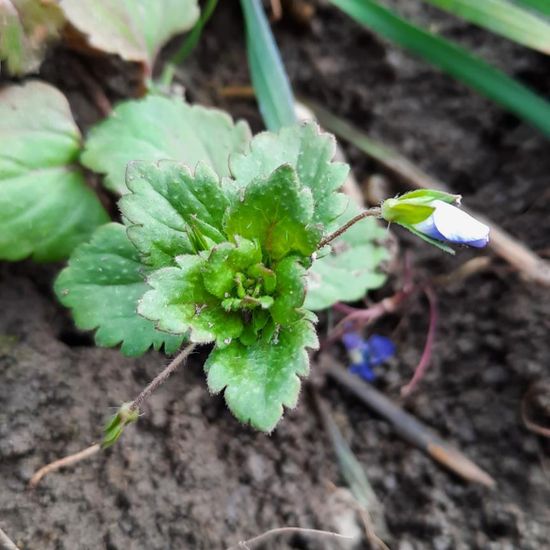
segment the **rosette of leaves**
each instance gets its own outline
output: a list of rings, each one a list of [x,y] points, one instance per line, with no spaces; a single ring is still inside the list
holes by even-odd
[[[314,123],[284,129],[277,134],[263,133],[253,138],[244,151],[231,154],[220,175],[206,159],[192,166],[171,160],[130,162],[126,177],[126,193],[119,202],[124,224],[110,224],[99,229],[89,243],[79,247],[55,284],[60,301],[72,308],[78,327],[96,330],[96,342],[108,346],[122,343],[122,352],[138,356],[151,346],[172,351],[185,341],[214,344],[205,366],[209,388],[214,394],[223,391],[227,404],[238,419],[266,432],[272,430],[282,415],[284,408],[296,406],[301,376],[308,374],[308,349],[316,349],[315,315],[304,307],[307,287],[306,276],[323,236],[346,207],[347,200],[338,190],[347,174],[347,165],[333,162],[334,142],[332,136],[320,133]]]

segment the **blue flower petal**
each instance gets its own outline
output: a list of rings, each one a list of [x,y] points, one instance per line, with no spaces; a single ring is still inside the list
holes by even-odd
[[[389,338],[379,335],[373,334],[367,341],[367,348],[365,351],[364,355],[368,355],[371,366],[376,366],[382,364],[394,355],[396,351],[396,346]]]
[[[368,362],[357,364],[352,364],[349,368],[349,372],[350,372],[359,376],[365,380],[371,382],[375,380],[375,375],[373,371]]]

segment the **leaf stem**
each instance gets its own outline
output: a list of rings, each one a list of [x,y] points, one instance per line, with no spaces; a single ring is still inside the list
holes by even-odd
[[[102,449],[100,444],[94,444],[84,449],[71,455],[62,458],[48,464],[36,471],[29,482],[29,485],[32,489],[36,487],[44,476],[52,472],[79,462],[93,455]]]
[[[373,207],[360,213],[338,229],[320,241],[318,248],[319,250],[328,244],[341,235],[351,227],[358,222],[367,217],[379,217],[381,213],[381,208],[377,207]]]
[[[130,410],[139,410],[143,404],[158,387],[160,387],[171,375],[187,358],[194,350],[197,345],[195,344],[191,344],[184,349],[169,363],[167,367],[156,376],[132,402],[130,406]]]
[[[144,402],[150,397],[152,393],[166,381],[170,376],[187,358],[194,350],[198,344],[191,344],[182,350],[168,365],[162,372],[157,375],[131,403],[129,408],[130,410],[139,411]],[[52,472],[77,463],[95,454],[103,448],[100,443],[96,443],[78,452],[59,459],[40,468],[31,478],[29,485],[32,488],[36,487],[45,475]]]

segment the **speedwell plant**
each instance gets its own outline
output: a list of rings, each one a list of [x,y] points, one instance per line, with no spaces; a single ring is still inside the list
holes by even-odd
[[[438,202],[453,203],[457,197],[428,191],[390,200],[385,207],[358,212],[339,191],[349,170],[347,165],[333,161],[334,139],[312,123],[285,128],[277,134],[265,132],[255,137],[242,152],[226,155],[227,164],[220,160],[221,172],[203,160],[193,166],[170,160],[150,162],[130,161],[126,170],[124,194],[119,202],[123,223],[106,224],[97,230],[89,243],[79,246],[54,286],[61,301],[73,310],[78,327],[97,330],[96,339],[101,346],[122,343],[122,352],[137,356],[152,346],[174,353],[184,341],[214,345],[205,365],[209,389],[214,393],[223,392],[230,410],[240,420],[266,432],[274,428],[286,407],[295,407],[302,377],[308,374],[308,351],[318,348],[314,313],[305,306],[309,272],[317,258],[328,255],[330,242],[356,222],[368,216],[384,214],[390,221],[420,223],[437,211]],[[215,141],[215,135],[208,146],[217,151],[214,157],[223,157],[224,140]],[[93,157],[94,143],[108,127],[92,136],[87,155]]]

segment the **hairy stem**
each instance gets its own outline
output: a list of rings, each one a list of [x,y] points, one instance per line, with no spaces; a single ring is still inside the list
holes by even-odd
[[[364,211],[353,218],[341,227],[320,241],[318,248],[320,249],[328,244],[341,235],[351,227],[363,219],[367,217],[379,217],[381,213],[381,209],[378,207],[374,207]]]
[[[162,385],[179,366],[183,363],[196,347],[196,344],[191,344],[181,351],[168,365],[162,372],[157,375],[135,399],[130,403],[130,410],[139,411],[141,407],[156,389]],[[77,463],[95,454],[103,448],[99,442],[76,453],[72,454],[48,464],[38,470],[32,477],[29,483],[30,488],[35,488],[44,476],[52,472]]]
[[[194,350],[196,348],[196,344],[191,344],[183,350],[170,362],[168,366],[151,381],[130,405],[130,410],[139,410],[143,404],[157,388],[161,386],[171,375],[187,358]]]

